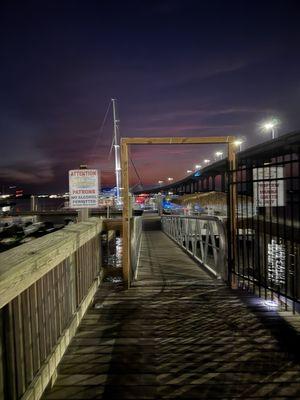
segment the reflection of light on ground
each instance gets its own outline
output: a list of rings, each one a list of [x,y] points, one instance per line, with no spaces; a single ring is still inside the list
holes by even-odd
[[[272,300],[263,300],[263,304],[270,309],[277,309],[278,307],[278,303],[276,301]]]

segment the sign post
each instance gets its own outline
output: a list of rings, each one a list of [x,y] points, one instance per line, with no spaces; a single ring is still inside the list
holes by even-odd
[[[88,214],[89,208],[98,208],[98,201],[99,196],[98,194],[99,190],[98,173],[97,169],[78,169],[74,170],[69,170],[69,204],[70,208],[80,209],[79,218],[80,222],[85,220],[88,218]]]

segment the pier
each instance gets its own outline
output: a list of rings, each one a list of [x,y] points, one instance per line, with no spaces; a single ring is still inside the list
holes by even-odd
[[[43,400],[62,399],[151,399],[166,398],[189,399],[265,398],[272,399],[300,397],[300,366],[299,351],[294,347],[298,339],[300,320],[289,312],[278,313],[252,295],[231,289],[201,268],[158,228],[160,222],[154,218],[145,218],[138,275],[136,281],[129,290],[108,292],[99,288],[58,368],[58,374],[54,386],[45,393]],[[288,327],[287,321],[295,324],[292,329]]]
[[[225,177],[226,215],[152,215],[134,216],[127,198],[121,219],[106,219],[97,215],[0,254],[0,398],[5,400],[96,399],[156,399],[160,398],[279,399],[300,397],[299,308],[299,176],[293,172],[299,171],[299,141],[294,137],[284,145],[278,140],[278,151],[265,147],[263,152],[254,153],[218,167]],[[261,167],[266,174],[273,167],[277,175],[267,181],[284,182],[284,205],[256,205],[255,185],[266,180],[254,174]],[[116,233],[122,237],[122,266],[117,272],[122,279],[109,281],[103,255],[109,243],[113,243]],[[217,167],[213,165],[206,169],[204,176],[186,178],[195,180],[192,186],[195,195],[203,178],[208,182],[207,192],[216,192],[208,185]],[[185,185],[173,182],[174,189]]]

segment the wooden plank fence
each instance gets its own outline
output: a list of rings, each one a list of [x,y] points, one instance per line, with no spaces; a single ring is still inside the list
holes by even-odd
[[[39,399],[51,379],[55,380],[57,366],[63,355],[96,291],[101,279],[101,232],[104,227],[103,220],[91,217],[88,221],[69,226],[59,231],[0,254],[0,398],[12,400],[34,400]]]

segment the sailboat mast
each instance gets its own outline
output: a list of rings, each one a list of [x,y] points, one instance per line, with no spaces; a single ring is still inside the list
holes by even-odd
[[[116,199],[118,204],[120,201],[120,197],[121,177],[120,154],[119,135],[119,125],[118,127],[119,120],[117,119],[116,112],[116,99],[112,99],[113,109],[114,132],[114,139],[115,159],[115,166],[116,186]]]

